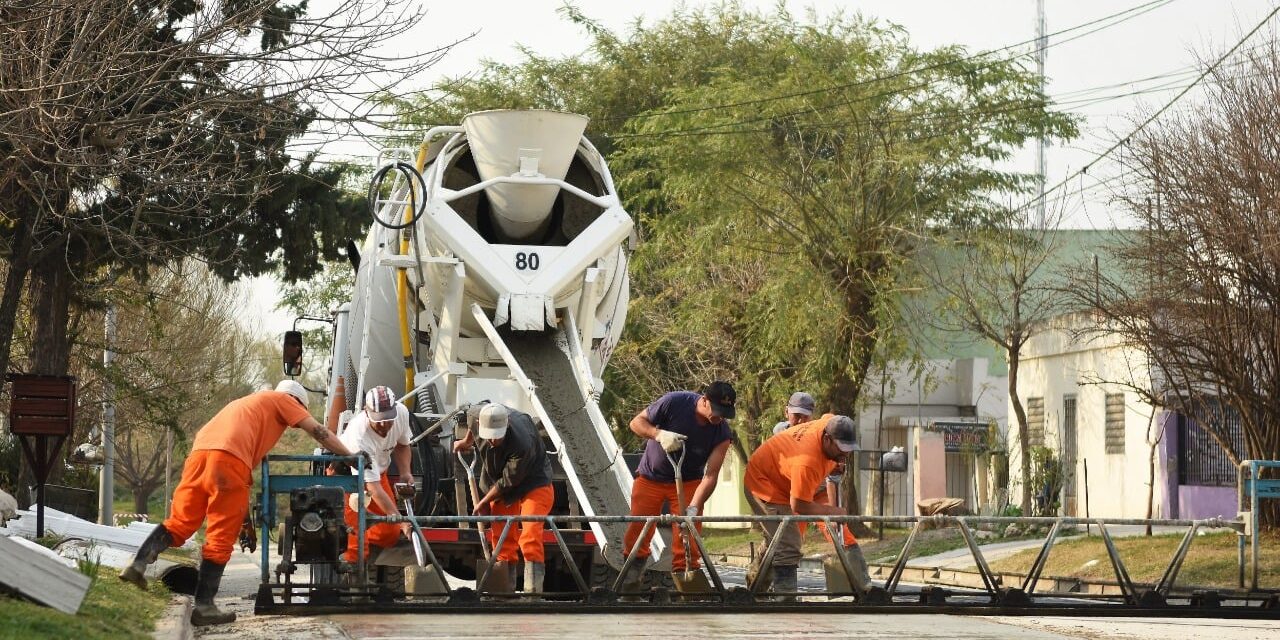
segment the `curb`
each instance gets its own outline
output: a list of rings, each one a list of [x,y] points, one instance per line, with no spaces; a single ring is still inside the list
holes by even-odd
[[[185,596],[173,596],[168,607],[157,621],[152,637],[158,640],[190,640],[193,636],[193,629],[190,622],[190,618],[192,610],[192,598]]]

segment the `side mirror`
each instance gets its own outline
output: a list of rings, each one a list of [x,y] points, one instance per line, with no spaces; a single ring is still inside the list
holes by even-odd
[[[298,376],[302,374],[303,351],[303,337],[301,332],[293,330],[285,332],[283,340],[282,355],[283,353],[283,371],[286,376]]]

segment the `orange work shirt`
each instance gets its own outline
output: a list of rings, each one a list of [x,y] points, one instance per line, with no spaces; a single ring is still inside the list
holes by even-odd
[[[758,499],[764,502],[779,504],[789,504],[792,497],[806,501],[812,501],[819,487],[823,486],[825,478],[835,467],[837,462],[826,457],[822,450],[822,437],[826,424],[835,415],[826,413],[821,418],[789,428],[771,437],[753,453],[748,462],[745,479],[747,489]]]
[[[192,450],[222,450],[243,461],[251,471],[274,446],[288,427],[298,425],[312,414],[293,396],[279,391],[260,391],[233,401],[221,410],[197,432]]]

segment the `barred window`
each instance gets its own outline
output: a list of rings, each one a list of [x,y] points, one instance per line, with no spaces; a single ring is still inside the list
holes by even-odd
[[[1212,430],[1233,447],[1236,452],[1245,452],[1242,424],[1239,413],[1233,408],[1214,399],[1208,399],[1200,402],[1193,412],[1194,416],[1186,416],[1180,413],[1177,417],[1177,433],[1179,449],[1178,470],[1179,484],[1188,485],[1234,487],[1237,479],[1235,466],[1219,441],[1208,432]]]
[[[1125,450],[1125,393],[1112,393],[1105,396],[1105,453],[1110,454],[1124,454]]]
[[[1027,400],[1026,413],[1029,445],[1035,447],[1044,447],[1044,402],[1042,397],[1034,397]]]

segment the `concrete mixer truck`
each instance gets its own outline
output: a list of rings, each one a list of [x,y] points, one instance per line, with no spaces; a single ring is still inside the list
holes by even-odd
[[[458,125],[431,128],[416,151],[385,154],[369,192],[374,223],[352,259],[356,272],[350,300],[335,313],[326,423],[340,431],[366,389],[383,384],[404,395],[417,420],[413,472],[419,484],[414,510],[417,515],[469,514],[471,501],[463,468],[450,450],[462,422],[465,406],[485,400],[502,403],[533,416],[555,461],[556,499],[552,514],[626,515],[633,478],[597,402],[603,387],[602,374],[622,331],[628,304],[628,256],[634,245],[633,220],[622,207],[605,159],[584,135],[587,117],[561,112],[500,110],[471,113]],[[580,569],[596,584],[605,584],[620,564],[623,524],[595,523],[562,533]],[[478,533],[464,524],[428,530],[431,545],[449,574],[472,579],[481,552]],[[548,553],[547,590],[570,579]],[[667,543],[655,535],[655,558]]]

